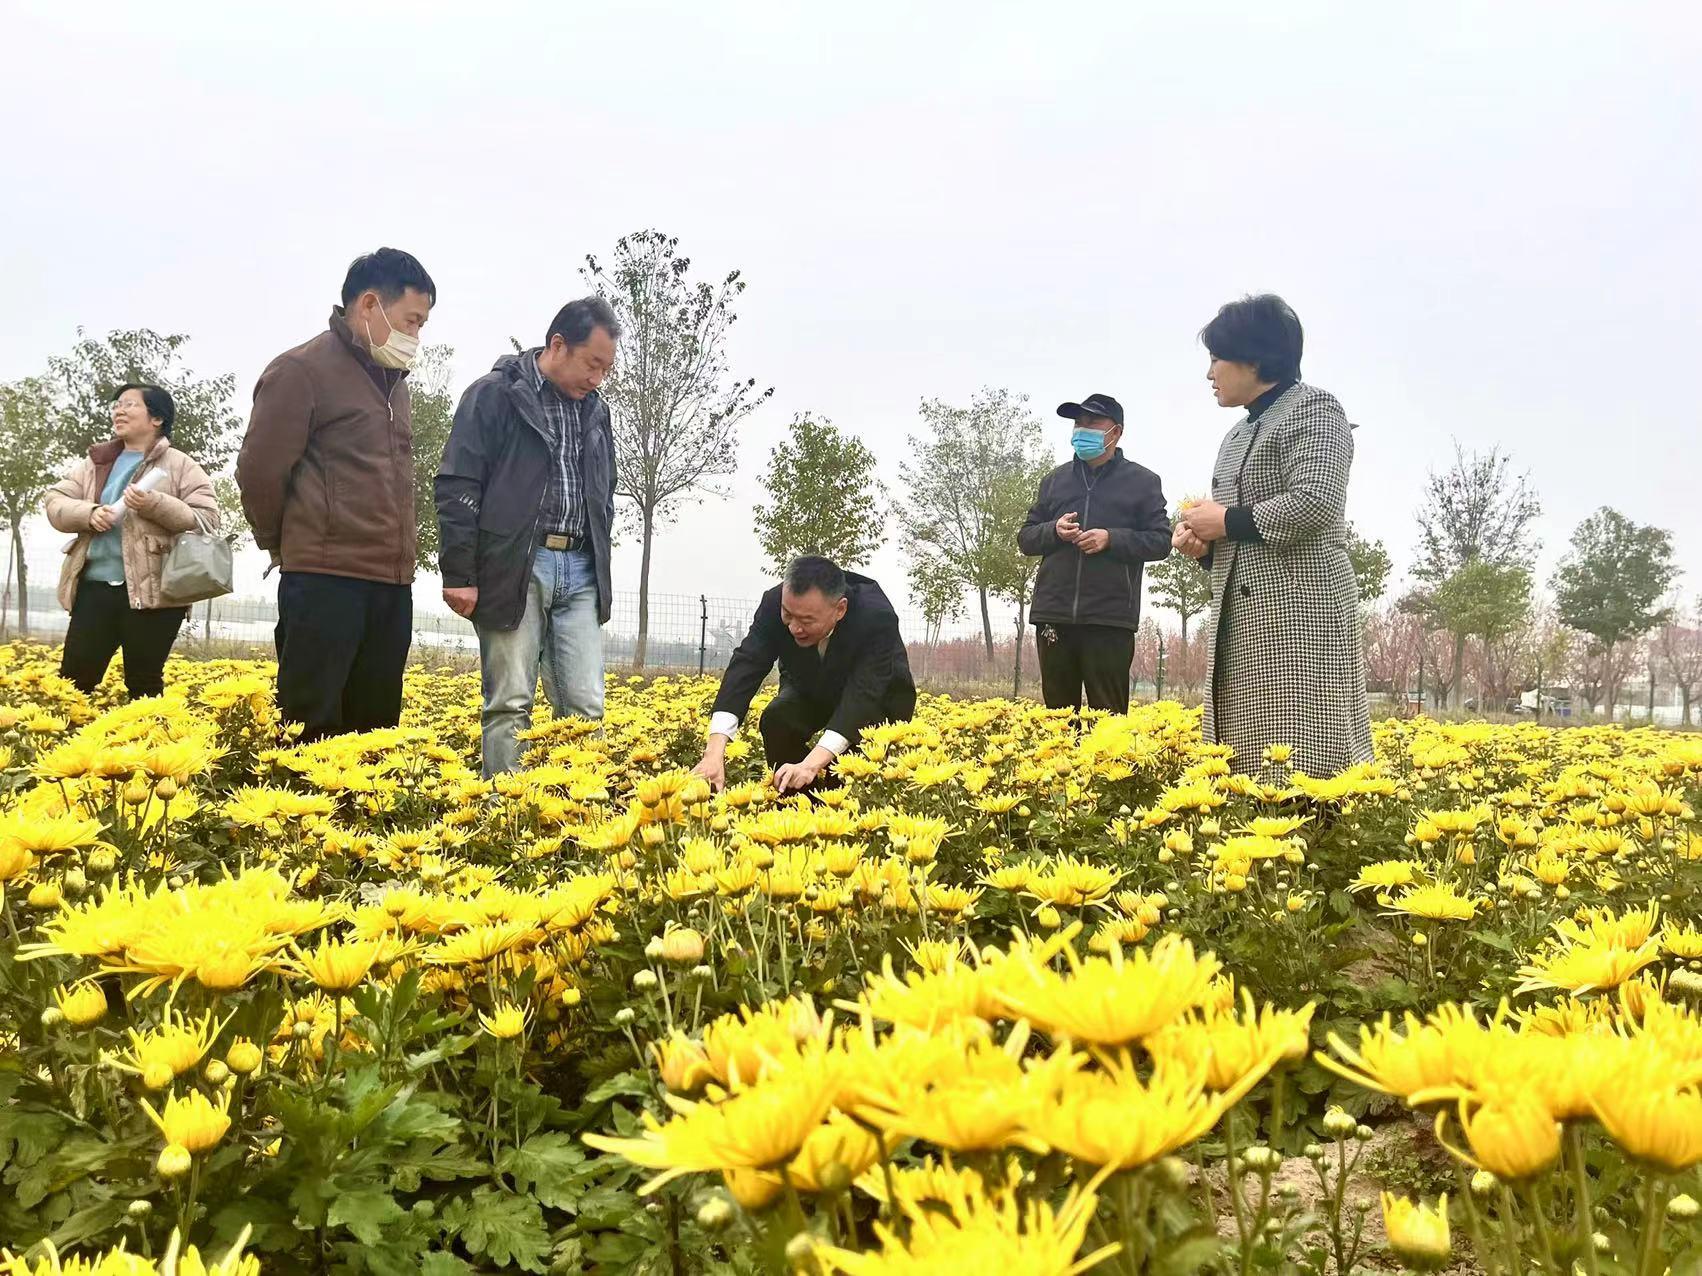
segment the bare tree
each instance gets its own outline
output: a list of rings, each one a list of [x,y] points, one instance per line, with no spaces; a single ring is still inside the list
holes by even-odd
[[[1416,685],[1419,660],[1424,640],[1423,624],[1419,618],[1394,606],[1388,606],[1373,612],[1367,617],[1365,658],[1368,687],[1403,698]]]
[[[1669,623],[1660,630],[1657,641],[1660,660],[1677,687],[1681,699],[1682,725],[1691,726],[1693,721],[1693,706],[1698,690],[1702,685],[1702,597],[1698,597],[1687,617],[1678,623]],[[1674,605],[1674,616],[1678,614]]]
[[[616,450],[616,493],[634,506],[641,537],[638,633],[634,663],[642,668],[646,660],[649,625],[649,587],[655,531],[695,494],[717,491],[716,482],[737,468],[737,426],[773,393],[772,387],[758,392],[755,379],[737,380],[729,373],[725,342],[736,317],[732,304],[746,286],[738,270],[729,271],[717,284],[690,280],[690,260],[678,254],[678,240],[653,229],[628,234],[618,241],[607,267],[590,255],[581,274],[613,307],[622,325],[621,353],[602,390],[610,405]]]

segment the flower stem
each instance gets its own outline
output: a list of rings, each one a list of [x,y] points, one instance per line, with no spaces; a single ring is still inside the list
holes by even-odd
[[[1636,1269],[1637,1276],[1652,1276],[1657,1271],[1659,1258],[1659,1239],[1663,1227],[1668,1185],[1665,1175],[1650,1174],[1643,1193],[1643,1232],[1638,1263]]]
[[[1578,1238],[1577,1242],[1580,1249],[1588,1276],[1599,1276],[1599,1265],[1593,1238],[1593,1210],[1581,1128],[1577,1123],[1570,1123],[1567,1128],[1567,1145],[1573,1164],[1575,1191],[1575,1208]]]

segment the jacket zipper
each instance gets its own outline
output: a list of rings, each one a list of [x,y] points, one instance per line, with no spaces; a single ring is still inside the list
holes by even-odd
[[[1077,567],[1074,594],[1072,604],[1072,622],[1077,621],[1079,614],[1079,603],[1083,564],[1083,557],[1078,549]],[[1084,523],[1090,514],[1093,485],[1087,484],[1084,477],[1085,497],[1081,517]]]

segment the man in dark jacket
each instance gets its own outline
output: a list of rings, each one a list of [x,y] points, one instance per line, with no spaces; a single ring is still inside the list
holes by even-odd
[[[863,729],[880,722],[909,720],[914,711],[916,694],[895,612],[879,585],[868,577],[845,572],[825,557],[802,557],[790,565],[782,584],[768,591],[759,604],[751,628],[730,659],[711,716],[708,745],[695,771],[719,789],[725,784],[725,747],[737,732],[759,687],[777,662],[780,666],[780,690],[761,715],[761,728],[767,765],[774,769],[774,783],[781,793],[805,790],[815,785],[835,758],[854,745]],[[809,743],[818,731],[822,737],[812,750]]]
[[[1060,404],[1057,414],[1075,422],[1071,440],[1074,459],[1048,473],[1016,539],[1023,554],[1041,557],[1030,612],[1036,631],[1044,701],[1050,708],[1081,707],[1084,691],[1089,708],[1127,712],[1134,638],[1139,622],[1143,565],[1170,555],[1172,530],[1158,475],[1124,457],[1118,447],[1125,419],[1121,405],[1108,395],[1093,394],[1079,403]]]
[[[605,300],[589,297],[567,303],[551,321],[543,347],[501,359],[461,397],[435,483],[445,604],[475,624],[481,652],[483,769],[486,776],[515,769],[519,754],[517,732],[530,724],[540,665],[555,715],[601,719],[604,702],[602,627],[609,619],[612,602],[610,559],[616,458],[609,412],[597,390],[613,365],[621,325]]]
[[[417,540],[409,392],[405,380],[436,297],[434,282],[413,255],[383,247],[351,264],[327,331],[272,360],[256,384],[252,416],[237,460],[236,479],[256,542],[281,569],[278,597],[278,703],[284,719],[302,724],[302,740],[396,725],[400,716],[403,675],[412,634],[412,594]]]

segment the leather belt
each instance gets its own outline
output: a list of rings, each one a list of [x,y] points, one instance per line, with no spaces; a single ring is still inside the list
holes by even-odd
[[[584,548],[584,538],[570,535],[565,533],[544,533],[540,539],[540,543],[543,548],[556,551],[576,551]]]

